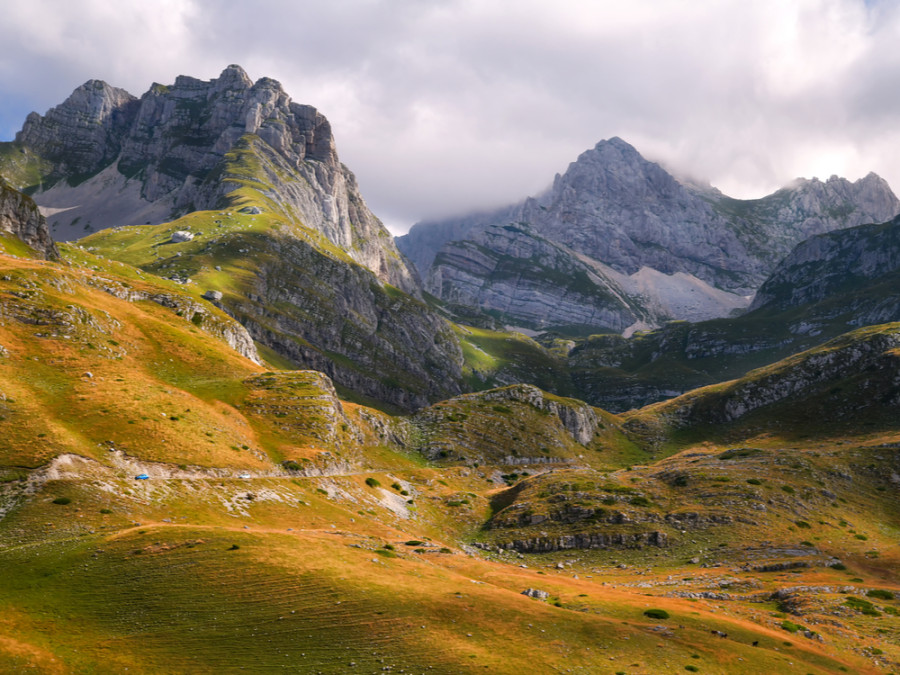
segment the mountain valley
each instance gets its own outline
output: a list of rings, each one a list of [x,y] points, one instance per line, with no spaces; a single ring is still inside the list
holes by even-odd
[[[279,83],[230,66],[211,82],[182,76],[139,97],[92,79],[46,115],[30,114],[16,140],[0,146],[0,651],[2,672],[121,673],[299,672],[304,673],[887,673],[900,671],[900,309],[896,292],[900,203],[880,177],[802,181],[763,199],[743,202],[675,178],[619,139],[603,141],[580,157],[546,194],[491,213],[418,226],[396,242],[366,205],[321,112],[291,101]]]

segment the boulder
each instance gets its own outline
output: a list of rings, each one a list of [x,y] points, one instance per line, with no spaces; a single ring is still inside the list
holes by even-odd
[[[549,598],[549,593],[545,591],[537,589],[532,588],[528,588],[520,593],[526,596],[540,600],[545,600]]]
[[[183,231],[175,231],[172,235],[170,240],[174,243],[179,243],[191,241],[195,236],[190,232],[181,230]]]

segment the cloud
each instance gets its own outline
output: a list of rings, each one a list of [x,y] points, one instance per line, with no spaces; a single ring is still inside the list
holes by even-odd
[[[682,173],[706,179],[734,196],[758,196],[800,176],[840,174],[856,179],[872,169],[900,187],[900,154],[893,151],[900,129],[900,56],[897,52],[900,14],[893,3],[856,0],[773,0],[688,3],[672,0],[643,0],[634,2],[455,0],[218,1],[124,2],[34,0],[8,8],[0,33],[0,86],[7,95],[0,105],[0,132],[11,137],[30,109],[46,110],[87,79],[100,78],[140,95],[152,81],[171,82],[179,73],[209,79],[230,63],[241,63],[252,77],[270,76],[281,81],[295,100],[314,105],[331,119],[342,160],[355,171],[368,204],[387,222],[401,229],[418,219],[506,203],[537,192],[582,151],[602,139],[619,134],[646,155]]]

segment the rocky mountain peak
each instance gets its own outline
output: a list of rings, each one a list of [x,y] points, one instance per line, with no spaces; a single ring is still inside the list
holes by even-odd
[[[278,81],[264,76],[254,83],[239,65],[230,65],[216,78],[208,81],[181,75],[170,85],[154,84],[140,99],[98,80],[89,81],[45,115],[31,114],[15,143],[49,167],[39,185],[31,185],[36,203],[50,211],[54,236],[69,240],[109,226],[162,223],[192,211],[223,208],[246,180],[251,180],[283,211],[286,218],[320,234],[385,281],[416,295],[418,282],[397,251],[388,233],[366,207],[351,172],[339,162],[329,121],[312,106],[294,103]],[[239,178],[234,175],[236,158],[252,156],[254,169],[241,168]]]
[[[107,164],[119,153],[121,135],[132,119],[136,109],[137,99],[125,90],[114,87],[101,80],[90,80],[74,90],[64,102],[48,111],[45,117],[33,112],[27,117],[23,128],[16,136],[17,143],[34,148],[43,158],[59,163],[62,172],[88,173]]]
[[[222,71],[219,77],[215,82],[217,86],[222,89],[230,89],[234,90],[247,89],[254,84],[246,72],[240,65],[235,64],[231,64]]]
[[[624,275],[623,287],[636,286],[641,297],[634,299],[661,317],[693,319],[721,316],[745,304],[779,261],[799,242],[812,235],[871,222],[885,222],[900,213],[900,203],[887,184],[874,173],[854,182],[835,177],[827,181],[799,180],[769,196],[754,200],[736,200],[707,185],[676,178],[660,165],[646,160],[633,146],[615,136],[582,153],[562,175],[557,175],[549,192],[487,215],[444,220],[433,228],[416,226],[400,242],[401,249],[416,261],[424,278],[432,280],[434,267],[440,266],[440,297],[458,297],[457,280],[479,290],[479,306],[522,306],[526,291],[534,301],[534,288],[523,289],[503,298],[484,297],[486,285],[473,272],[478,269],[488,270],[486,281],[496,276],[494,266],[481,264],[503,251],[481,252],[469,261],[464,254],[479,250],[466,242],[486,246],[478,234],[497,226],[527,224],[536,236],[570,253],[572,264],[553,263],[556,271],[584,265]],[[559,307],[568,289],[559,284],[556,290],[543,286],[539,304]],[[511,320],[524,320],[519,311]],[[578,314],[588,315],[588,304]],[[645,282],[651,277],[654,281],[651,288]]]

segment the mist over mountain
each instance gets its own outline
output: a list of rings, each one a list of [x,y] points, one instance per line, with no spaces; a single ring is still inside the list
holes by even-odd
[[[396,242],[402,251],[418,266],[428,291],[449,301],[495,311],[508,323],[539,329],[575,323],[618,331],[637,322],[655,326],[668,319],[700,320],[722,316],[743,307],[779,261],[798,243],[811,235],[870,222],[885,222],[900,212],[900,203],[885,181],[873,173],[852,183],[842,178],[799,180],[767,197],[755,200],[735,200],[716,190],[677,179],[658,165],[647,161],[627,142],[614,137],[581,154],[544,194],[494,212],[416,225]],[[583,269],[591,282],[583,288],[578,321],[567,321],[572,294],[563,287],[554,291],[545,281],[538,292],[533,279],[553,277],[545,271],[528,270],[527,257],[485,247],[483,233],[508,225],[525,226],[534,235],[570,250],[565,266]],[[614,283],[618,291],[604,300],[603,287]],[[472,254],[473,247],[492,260],[486,263]],[[608,312],[618,313],[622,318],[610,322]]]

